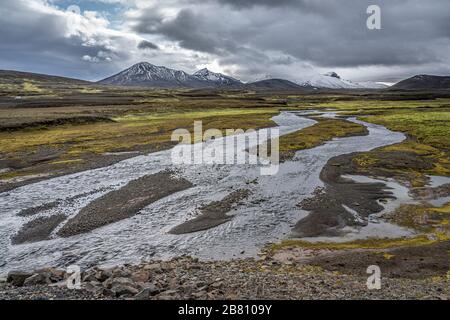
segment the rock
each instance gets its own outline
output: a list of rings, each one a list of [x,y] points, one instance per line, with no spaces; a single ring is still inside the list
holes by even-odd
[[[93,269],[86,271],[83,276],[83,281],[88,281],[86,282],[95,281],[103,282],[106,280],[114,276],[113,271],[109,269]],[[115,276],[122,276],[122,271],[115,273]]]
[[[61,280],[61,281],[54,283],[50,284],[49,287],[63,288],[67,288],[67,280]]]
[[[196,283],[196,287],[199,288],[207,286],[207,283],[203,281],[197,281]]]
[[[146,271],[147,270],[143,270],[141,271],[135,272],[131,275],[131,279],[136,282],[146,282],[149,280],[150,276],[150,272]]]
[[[203,299],[207,296],[207,292],[203,290],[204,291],[195,292],[191,294],[193,298],[198,299]]]
[[[116,278],[110,278],[106,280],[103,284],[103,287],[112,291],[116,297],[119,297],[123,295],[135,295],[140,291],[135,287],[137,286],[135,282],[128,278],[123,277],[120,277]]]
[[[145,288],[135,295],[135,299],[142,300],[148,299],[149,298],[159,293],[161,291],[153,284],[148,284]]]
[[[224,283],[220,281],[218,282],[213,282],[215,283],[211,284],[211,287],[216,288],[220,288],[223,284]]]
[[[85,272],[84,276],[83,274],[82,282],[86,282],[97,281],[97,279],[95,275],[95,271],[91,270],[86,272]]]
[[[131,274],[132,273],[128,270],[121,268],[116,268],[112,270],[111,270],[113,278],[114,277],[119,278],[119,277],[124,278],[129,277]]]
[[[95,276],[98,281],[103,282],[107,280],[108,278],[112,277],[113,274],[111,270],[109,269],[101,269],[97,271],[96,270]]]
[[[33,274],[27,272],[17,271],[10,271],[8,274],[7,278],[7,282],[15,286],[23,286],[24,283],[27,278],[33,275]]]
[[[113,278],[113,285],[118,284],[134,286],[135,284],[130,278],[120,277],[116,278]]]
[[[177,290],[166,290],[162,292],[161,291],[160,296],[165,295],[169,296],[172,295],[176,294],[179,291]]]
[[[122,284],[116,284],[111,287],[111,291],[115,293],[116,297],[119,297],[125,295],[130,295],[134,296],[135,295],[139,292],[138,289],[135,288],[131,286]]]
[[[58,282],[64,279],[66,274],[66,272],[65,271],[54,268],[44,268],[36,271],[36,273],[41,273],[46,274],[51,281],[52,282]]]
[[[91,281],[83,284],[83,288],[87,291],[93,293],[99,293],[103,292],[104,289],[99,281]]]
[[[144,270],[146,270],[157,273],[161,273],[162,272],[162,268],[160,264],[158,263],[151,263],[153,264],[148,264],[144,266]]]
[[[115,278],[109,278],[103,282],[103,286],[106,288],[110,289],[115,285],[123,285],[135,287],[135,284],[131,279],[123,277],[119,277]]]
[[[172,300],[176,298],[175,295],[178,291],[179,290],[168,290],[161,292],[157,297],[158,299],[163,300]]]
[[[116,294],[112,290],[104,288],[103,288],[101,292],[102,294],[102,295],[106,296],[115,297]]]
[[[31,286],[40,285],[51,284],[52,282],[49,277],[48,274],[44,273],[37,273],[25,279],[23,286]]]

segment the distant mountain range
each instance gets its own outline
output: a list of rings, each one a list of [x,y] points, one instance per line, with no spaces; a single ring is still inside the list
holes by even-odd
[[[262,91],[305,91],[335,89],[374,89],[405,90],[450,90],[450,76],[417,75],[401,81],[390,87],[374,82],[354,82],[343,79],[337,74],[333,72],[313,76],[309,80],[296,83],[288,80],[266,77],[262,80],[246,83],[232,77],[219,73],[213,72],[205,68],[191,74],[178,70],[171,69],[163,66],[157,66],[144,62],[135,65],[117,74],[97,82],[92,82],[64,77],[9,70],[0,70],[0,83],[12,83],[21,84],[25,81],[33,81],[51,86],[72,85],[88,85],[95,84],[125,86],[136,86],[162,88],[203,88],[236,89]]]
[[[450,89],[450,76],[445,76],[423,75],[416,75],[416,76],[403,80],[390,87],[390,89],[395,90],[420,90],[441,89]]]
[[[132,66],[129,68],[103,80],[99,81],[100,84],[120,85],[131,86],[143,86],[163,88],[237,88],[246,88],[256,90],[298,90],[327,88],[330,89],[382,89],[388,86],[373,82],[357,83],[342,79],[335,72],[314,76],[310,80],[298,83],[282,79],[271,78],[248,83],[244,83],[239,80],[223,74],[213,72],[205,68],[198,71],[193,74],[189,74],[183,71],[171,69],[163,66],[156,66],[147,62],[142,62]]]

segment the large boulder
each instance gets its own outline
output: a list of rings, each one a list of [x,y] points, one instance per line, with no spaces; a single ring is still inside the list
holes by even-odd
[[[10,271],[8,274],[7,278],[7,282],[15,286],[16,286],[20,287],[24,285],[25,280],[33,275],[32,273],[20,271]]]
[[[23,286],[29,286],[42,285],[51,284],[52,282],[50,278],[49,274],[45,273],[37,273],[25,279]]]

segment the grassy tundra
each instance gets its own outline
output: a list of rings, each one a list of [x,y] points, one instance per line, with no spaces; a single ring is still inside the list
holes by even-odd
[[[450,177],[450,99],[448,93],[350,92],[307,92],[299,94],[274,92],[192,90],[150,90],[139,88],[119,88],[61,82],[57,85],[31,79],[21,83],[2,79],[0,86],[0,190],[5,190],[50,177],[108,165],[135,155],[169,148],[174,145],[170,140],[172,131],[178,128],[193,129],[194,120],[203,120],[203,128],[234,129],[261,128],[275,126],[271,118],[282,110],[336,110],[343,116],[353,116],[364,121],[382,125],[392,130],[404,132],[408,138],[401,143],[358,154],[351,161],[359,174],[396,179],[417,194],[425,192],[429,174]],[[424,204],[402,206],[386,218],[400,225],[416,229],[418,233],[416,237],[407,239],[370,239],[339,244],[325,243],[312,244],[304,241],[290,240],[268,248],[267,254],[275,255],[279,252],[297,247],[318,250],[336,250],[356,255],[352,250],[365,249],[375,256],[391,261],[410,255],[411,251],[394,251],[406,247],[433,251],[436,246],[448,247],[449,206],[436,207]],[[328,120],[316,118],[317,124],[281,138],[280,145],[282,160],[289,160],[297,150],[312,148],[334,138],[365,134],[365,127],[339,118]],[[316,262],[320,267],[330,267],[326,263]],[[438,192],[449,195],[447,189]]]

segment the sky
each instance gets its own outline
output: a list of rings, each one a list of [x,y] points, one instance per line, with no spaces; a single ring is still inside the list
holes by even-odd
[[[314,74],[335,71],[343,78],[355,81],[394,82],[418,74],[450,75],[450,1],[444,0],[238,0],[0,0],[0,69],[17,70],[65,76],[89,80],[100,80],[141,61],[183,70],[190,73],[205,67],[213,71],[228,74],[246,82],[269,77],[282,78],[299,82]],[[369,30],[366,24],[368,18],[367,7],[374,4],[381,8],[381,29]]]

